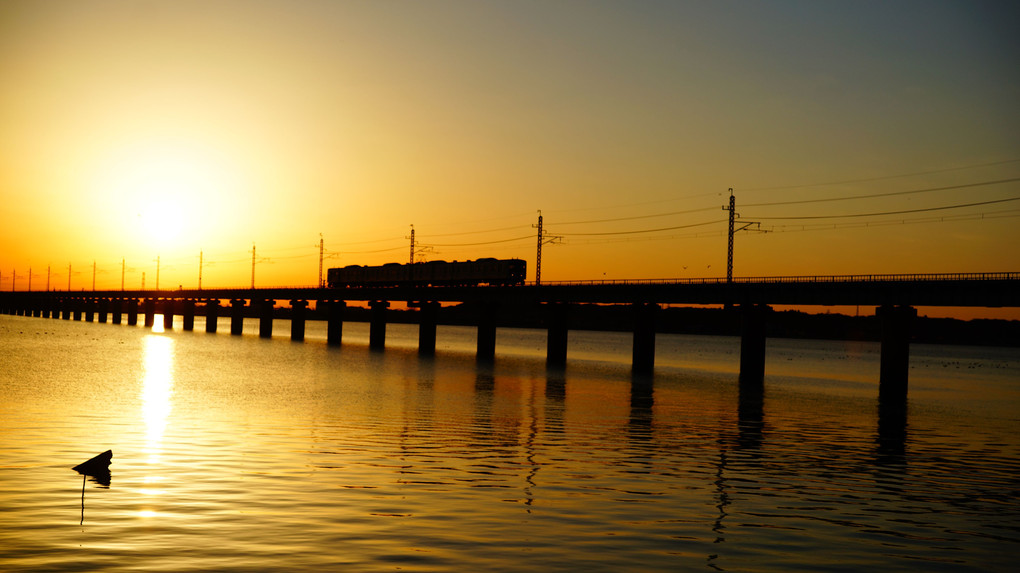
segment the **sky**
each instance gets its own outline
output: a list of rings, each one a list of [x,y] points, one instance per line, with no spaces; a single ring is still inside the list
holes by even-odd
[[[315,285],[322,239],[326,267],[408,261],[413,226],[417,260],[524,258],[534,279],[539,213],[543,220],[542,281],[725,277],[729,188],[733,190],[740,222],[754,223],[735,236],[734,276],[749,276],[1020,271],[1020,35],[1020,4],[1009,1],[544,1],[104,1],[2,0],[0,12],[0,290],[52,289],[115,288],[162,287],[243,286],[256,286]]]

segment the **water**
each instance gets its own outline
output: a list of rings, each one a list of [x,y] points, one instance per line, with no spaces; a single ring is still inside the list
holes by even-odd
[[[246,335],[206,334],[199,317],[195,332],[155,332],[146,328],[0,315],[0,569],[7,571],[324,571],[567,571],[1012,570],[1020,545],[1020,353],[1015,349],[913,346],[909,408],[905,415],[878,409],[878,347],[869,343],[769,340],[764,394],[738,389],[738,339],[659,335],[656,373],[651,384],[629,377],[630,338],[622,333],[571,332],[567,371],[546,373],[543,331],[499,329],[495,364],[476,365],[473,329],[440,326],[435,359],[417,357],[415,326],[389,325],[386,351],[369,351],[367,325],[346,323],[342,348],[326,346],[324,325],[309,322],[306,343],[291,343],[287,321],[277,321],[273,340],[258,339],[256,322],[246,323]],[[68,468],[108,448],[114,452],[109,486],[87,479]]]

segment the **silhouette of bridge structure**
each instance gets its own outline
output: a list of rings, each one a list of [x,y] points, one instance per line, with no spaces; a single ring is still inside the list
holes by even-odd
[[[633,317],[632,368],[636,374],[648,374],[654,369],[656,322],[662,304],[726,305],[740,314],[740,384],[760,384],[764,378],[766,329],[772,305],[876,306],[881,323],[880,395],[887,401],[906,400],[911,324],[919,307],[1020,307],[1020,272],[995,273],[909,274],[720,278],[641,281],[620,280],[549,282],[516,286],[433,286],[414,284],[386,287],[304,287],[91,291],[24,291],[0,293],[0,312],[26,316],[120,323],[126,315],[128,325],[134,325],[142,314],[145,326],[153,326],[156,314],[162,315],[164,329],[173,329],[175,315],[181,317],[184,330],[193,330],[195,314],[206,315],[206,331],[215,333],[219,316],[230,316],[232,334],[241,334],[244,316],[259,318],[259,336],[271,338],[276,301],[289,301],[292,340],[303,340],[309,301],[326,314],[328,344],[339,345],[348,301],[367,303],[370,309],[370,348],[384,348],[387,310],[391,302],[400,301],[417,310],[420,354],[434,354],[439,310],[442,303],[468,303],[476,308],[477,355],[480,360],[494,359],[499,306],[532,307],[544,314],[547,333],[547,363],[551,367],[565,367],[571,305],[582,303],[630,306]]]

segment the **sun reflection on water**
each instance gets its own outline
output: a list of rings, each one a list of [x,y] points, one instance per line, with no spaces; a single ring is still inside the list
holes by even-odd
[[[142,409],[142,418],[145,423],[147,440],[146,451],[149,455],[149,463],[158,463],[161,450],[161,445],[171,407],[171,399],[173,392],[173,375],[174,341],[170,337],[149,335],[143,341],[144,378],[141,391]]]

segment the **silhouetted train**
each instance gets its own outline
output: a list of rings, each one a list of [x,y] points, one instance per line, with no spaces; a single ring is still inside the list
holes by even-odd
[[[473,261],[434,261],[410,264],[391,263],[380,266],[349,265],[341,268],[329,268],[327,274],[327,283],[330,288],[396,286],[407,285],[463,286],[484,284],[493,285],[519,285],[524,283],[526,276],[526,261],[519,259],[505,259],[484,258]]]

